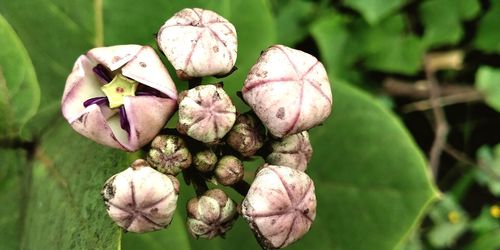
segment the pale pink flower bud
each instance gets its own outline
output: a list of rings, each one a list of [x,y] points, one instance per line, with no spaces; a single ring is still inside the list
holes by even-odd
[[[139,233],[158,230],[167,227],[172,220],[179,192],[179,183],[175,177],[163,174],[149,167],[146,161],[139,159],[134,162],[128,169],[113,176],[107,180],[101,193],[105,203],[109,216],[122,228],[127,231]]]
[[[312,155],[313,151],[312,147],[309,140],[309,135],[307,131],[303,131],[303,132],[287,136],[279,140],[275,140],[270,142],[270,148],[271,152],[266,158],[266,162],[272,165],[277,165],[290,167],[304,172],[307,168],[308,163]]]
[[[152,140],[176,110],[177,91],[173,82],[162,62],[151,47],[136,45],[120,45],[116,46],[95,48],[78,58],[71,73],[67,79],[62,101],[62,114],[77,132],[101,144],[128,151],[135,151]]]
[[[158,34],[157,39],[158,46],[164,53],[175,69],[179,78],[184,79],[207,76],[222,76],[231,72],[236,61],[237,53],[237,38],[236,31],[233,25],[224,18],[212,11],[197,8],[191,9],[186,8],[177,13],[162,26]]]
[[[210,85],[201,85],[182,93],[179,105],[179,121],[178,128],[179,132],[187,135],[199,141],[206,143],[213,143],[218,141],[223,138],[233,125],[236,119],[236,108],[232,103],[230,98],[220,86]]]
[[[210,239],[216,236],[223,236],[232,226],[235,220],[238,216],[236,205],[221,189],[213,189],[208,191],[199,198],[192,198],[187,205],[188,216],[187,223],[187,228],[191,235],[196,238],[200,237]]]
[[[307,130],[322,123],[331,113],[332,95],[328,78],[324,66],[313,55],[281,45],[274,45],[263,52],[258,61],[252,68],[245,81],[242,93],[245,100],[264,124],[274,136],[281,137]]]
[[[316,215],[316,197],[314,191],[314,184],[306,173],[287,167],[270,165],[267,165],[259,171],[246,196],[242,203],[242,215],[249,224],[260,244],[266,249],[283,248],[300,239],[304,234],[308,232]]]

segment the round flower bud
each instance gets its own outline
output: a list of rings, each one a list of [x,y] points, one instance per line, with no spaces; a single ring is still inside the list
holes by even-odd
[[[182,171],[190,166],[192,161],[192,157],[184,141],[181,137],[173,135],[158,135],[152,142],[150,151],[148,152],[147,159],[148,163],[154,168],[163,173],[172,175],[176,175]]]
[[[241,211],[242,215],[249,224],[261,246],[266,249],[283,248],[300,239],[303,235],[309,231],[310,227],[316,216],[316,197],[314,191],[314,185],[311,179],[303,172],[287,167],[268,165],[259,171],[246,196],[242,203]]]
[[[212,171],[217,163],[218,158],[217,157],[215,153],[210,149],[206,149],[196,153],[193,158],[193,164],[196,169],[202,172],[208,172]]]
[[[179,104],[179,118],[178,131],[204,143],[214,143],[224,137],[234,124],[236,117],[236,108],[232,103],[230,98],[220,86],[210,85],[201,85],[182,93],[182,98]]]
[[[237,38],[236,31],[233,25],[225,19],[213,11],[196,8],[192,9],[187,8],[178,12],[163,25],[158,33],[157,40],[158,46],[164,53],[175,69],[179,78],[184,79],[207,76],[222,76],[230,73],[234,66],[237,55]]]
[[[277,165],[290,167],[304,172],[307,168],[308,163],[312,155],[313,151],[312,147],[309,140],[309,136],[307,130],[302,132],[285,137],[280,140],[272,141],[270,144],[271,152],[266,158],[266,162],[272,165]]]
[[[111,177],[106,182],[101,193],[109,215],[120,227],[127,231],[139,233],[158,230],[167,227],[171,222],[176,206],[179,190],[179,183],[175,177],[162,174],[151,168],[146,161],[139,159],[134,162],[131,167]]]
[[[228,186],[232,185],[238,182],[243,179],[244,173],[244,169],[243,164],[236,156],[226,155],[221,158],[217,164],[214,173],[215,178],[217,182],[223,185]]]
[[[63,115],[66,119],[77,132],[101,144],[127,151],[135,151],[150,142],[160,131],[171,116],[175,113],[177,105],[177,91],[174,84],[161,60],[150,46],[130,45],[119,45],[115,46],[95,48],[80,56],[74,64],[73,70],[67,79],[61,104]]]
[[[242,156],[247,157],[254,155],[264,144],[265,139],[264,135],[266,130],[262,124],[254,114],[249,112],[238,116],[234,125],[228,134],[226,140],[228,145],[235,150],[239,152]]]
[[[200,237],[210,239],[216,236],[223,236],[232,226],[238,215],[237,212],[236,205],[221,189],[213,189],[206,192],[205,194],[198,198],[193,198],[188,202],[187,207],[188,214],[187,225],[188,230],[191,235],[196,238]]]
[[[307,130],[322,123],[331,113],[332,95],[328,78],[324,66],[313,55],[281,45],[274,45],[262,53],[258,61],[251,69],[245,81],[242,91],[243,97],[273,136],[281,137]]]

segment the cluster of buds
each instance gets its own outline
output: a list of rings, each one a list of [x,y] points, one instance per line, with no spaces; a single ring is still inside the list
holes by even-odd
[[[241,90],[241,97],[251,110],[240,114],[221,84],[202,84],[202,77],[213,76],[221,78],[234,72],[237,53],[236,29],[230,22],[212,11],[195,8],[180,10],[162,26],[157,36],[158,47],[174,67],[179,79],[189,81],[189,89],[180,93],[153,48],[139,45],[121,45],[93,49],[78,58],[72,72],[68,78],[62,100],[63,115],[77,132],[101,144],[126,151],[141,151],[144,157],[133,162],[129,168],[111,177],[103,187],[102,196],[110,217],[124,230],[139,233],[162,229],[170,224],[177,202],[179,183],[176,176],[182,173],[184,180],[195,188],[196,196],[187,203],[187,228],[191,235],[208,239],[225,234],[240,215],[249,225],[262,247],[268,249],[283,248],[296,241],[309,231],[316,214],[316,200],[313,182],[305,172],[313,152],[307,131],[323,122],[331,114],[332,98],[329,79],[322,64],[313,55],[281,45],[274,45],[265,50],[250,71]],[[252,178],[244,168],[244,162],[261,156],[267,163],[258,169],[251,185],[246,182]],[[239,205],[222,190],[233,188],[245,197]],[[165,128],[165,124],[177,112],[179,118],[176,128]],[[210,190],[207,183],[212,183],[218,187]]]

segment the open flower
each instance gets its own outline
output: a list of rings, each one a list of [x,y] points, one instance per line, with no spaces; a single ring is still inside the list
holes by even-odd
[[[67,79],[62,101],[62,113],[74,129],[79,133],[101,144],[128,151],[135,151],[153,139],[176,110],[177,91],[173,82],[166,69],[151,46],[129,45],[119,45],[115,46],[95,48],[78,58],[71,73]]]

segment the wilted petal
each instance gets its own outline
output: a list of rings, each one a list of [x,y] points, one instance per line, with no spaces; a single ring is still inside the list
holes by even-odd
[[[175,100],[153,96],[134,96],[134,97],[125,97],[124,105],[130,126],[130,134],[125,142],[123,140],[123,145],[131,151],[134,151],[152,140],[175,112],[177,104]]]
[[[174,83],[167,70],[154,50],[154,49],[149,46],[143,46],[136,56],[122,68],[122,74],[125,76],[159,91],[163,93],[173,100],[177,100],[177,91]]]
[[[87,56],[88,56],[97,62],[102,64],[108,68],[113,71],[121,67],[131,60],[134,56],[138,53],[142,46],[138,45],[117,45],[115,46],[94,48],[87,52]]]

